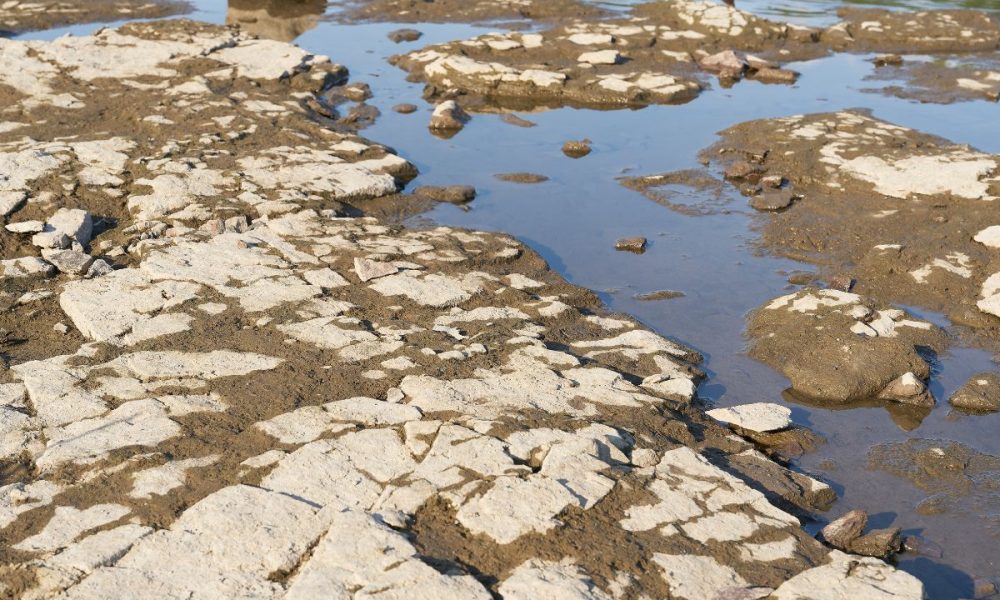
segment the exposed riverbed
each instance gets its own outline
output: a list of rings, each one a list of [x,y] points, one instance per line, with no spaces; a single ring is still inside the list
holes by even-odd
[[[531,247],[570,282],[597,291],[610,309],[627,313],[705,354],[708,376],[698,395],[718,407],[766,401],[791,406],[794,421],[825,437],[828,442],[794,460],[796,468],[833,484],[841,498],[825,516],[832,518],[854,508],[868,510],[876,527],[898,526],[941,547],[941,556],[901,554],[898,566],[923,580],[932,598],[971,597],[974,579],[1000,577],[1000,500],[996,493],[1000,474],[986,475],[975,504],[947,506],[943,511],[916,511],[929,493],[887,470],[870,468],[870,448],[917,438],[959,442],[979,453],[1000,456],[1000,414],[970,416],[955,413],[945,400],[975,373],[998,369],[991,351],[965,345],[961,337],[934,362],[930,386],[938,405],[922,420],[879,406],[819,407],[792,401],[784,392],[789,384],[779,373],[745,355],[746,313],[790,290],[789,274],[815,270],[815,266],[769,255],[759,244],[758,229],[764,221],[731,186],[721,192],[674,186],[669,208],[621,185],[618,178],[701,168],[697,154],[717,141],[716,132],[748,120],[863,107],[879,119],[968,144],[985,152],[1000,153],[1000,120],[996,103],[979,100],[946,105],[925,104],[866,91],[886,83],[865,80],[873,73],[872,55],[847,54],[783,65],[802,73],[793,87],[746,81],[726,90],[715,84],[691,104],[604,111],[565,108],[518,115],[535,126],[513,126],[498,115],[478,113],[456,136],[443,140],[427,132],[431,106],[422,99],[423,84],[407,82],[405,72],[387,63],[389,56],[444,42],[472,37],[494,29],[471,25],[394,23],[347,25],[310,13],[275,17],[275,31],[299,33],[295,43],[310,51],[328,55],[351,69],[351,81],[369,83],[381,115],[363,135],[392,147],[421,172],[410,186],[468,184],[479,190],[476,200],[463,209],[446,203],[405,222],[410,225],[432,223],[509,233]],[[831,3],[757,1],[739,7],[808,24],[827,24]],[[193,18],[220,23],[226,22],[226,5],[220,0],[198,0]],[[615,241],[627,236],[645,236],[650,242],[643,254],[614,251]],[[593,153],[577,160],[560,151],[567,140],[592,139]],[[549,180],[529,185],[498,180],[496,174],[521,172],[543,174]],[[420,41],[395,44],[386,34],[406,25],[424,32]],[[51,39],[62,34],[91,32],[97,24],[26,34],[25,39]],[[636,295],[660,290],[682,291],[683,296],[665,300],[641,301]],[[918,316],[948,328],[946,317],[912,306]],[[391,108],[405,102],[421,107],[415,114],[399,114]],[[295,27],[279,27],[292,19]]]

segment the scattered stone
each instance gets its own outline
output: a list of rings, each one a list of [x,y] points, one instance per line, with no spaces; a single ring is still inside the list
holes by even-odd
[[[983,413],[1000,411],[1000,373],[994,372],[975,374],[960,388],[949,399],[950,404],[956,408],[967,411]]]
[[[464,112],[454,100],[447,100],[437,105],[432,115],[429,127],[434,130],[458,130],[464,127],[469,120],[469,116]]]
[[[879,54],[872,61],[876,67],[893,66],[900,66],[904,63],[902,56],[895,54]]]
[[[934,406],[934,398],[929,392],[925,383],[918,378],[911,372],[907,372],[889,384],[880,394],[880,398],[918,406]]]
[[[393,106],[393,110],[398,113],[403,114],[410,114],[415,113],[418,109],[417,105],[406,103],[401,103]]]
[[[356,82],[343,87],[341,91],[342,95],[352,101],[357,102],[362,102],[373,97],[373,94],[368,83]]]
[[[590,154],[592,150],[590,140],[585,139],[577,141],[573,140],[565,142],[562,148],[562,152],[568,157],[576,159],[581,158]]]
[[[464,204],[473,201],[477,194],[476,190],[473,186],[463,185],[453,185],[449,186],[422,186],[415,189],[413,193],[418,196],[441,202],[447,202],[457,204]]]
[[[731,50],[728,50],[699,59],[698,64],[703,69],[726,77],[737,78],[741,77],[748,67],[746,60]]]
[[[851,542],[849,548],[850,553],[880,558],[887,558],[900,550],[902,546],[900,527],[873,530]]]
[[[6,224],[5,229],[13,233],[25,234],[34,233],[39,233],[44,230],[45,224],[40,221],[25,221],[21,222]]]
[[[751,75],[754,80],[761,81],[767,83],[792,84],[796,82],[799,76],[798,72],[792,70],[779,68],[759,68],[752,71]]]
[[[647,243],[646,237],[630,237],[628,238],[623,238],[618,240],[615,245],[616,250],[625,251],[641,254],[645,251]]]
[[[867,526],[868,516],[864,510],[853,510],[826,525],[820,532],[820,539],[833,547],[841,550],[848,551],[852,543],[860,537]]]
[[[759,194],[754,196],[750,201],[750,206],[755,209],[761,211],[778,211],[788,208],[796,198],[796,196],[791,189],[768,189]]]
[[[395,43],[412,42],[419,40],[423,34],[419,30],[408,28],[393,30],[387,34],[388,38]]]
[[[577,60],[581,63],[586,63],[594,65],[615,65],[622,61],[622,55],[616,50],[601,50],[599,51],[586,52],[580,55]]]
[[[362,282],[366,282],[375,279],[395,274],[399,271],[398,267],[390,263],[371,260],[366,258],[356,257],[354,260],[354,271]]]
[[[80,209],[63,209],[58,210],[54,215],[49,218],[46,224],[46,231],[55,231],[66,235],[70,240],[79,243],[82,247],[87,247],[92,237],[93,231],[93,224],[91,216],[88,212]]]
[[[711,410],[706,414],[719,421],[739,428],[757,432],[773,432],[788,428],[791,424],[791,411],[786,407],[771,403],[755,403]]]
[[[60,251],[44,252],[43,257],[56,267],[60,272],[71,275],[83,275],[87,273],[95,258],[86,253],[73,250],[58,250]]]

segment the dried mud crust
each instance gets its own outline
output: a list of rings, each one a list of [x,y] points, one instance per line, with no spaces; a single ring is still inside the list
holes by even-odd
[[[978,100],[997,101],[1000,97],[1000,61],[994,53],[971,55],[955,55],[939,57],[900,57],[901,63],[876,67],[873,73],[865,79],[871,82],[886,82],[882,87],[868,90],[901,98],[941,104]]]
[[[718,74],[723,85],[729,85],[744,76],[774,83],[793,83],[798,74],[781,68],[781,63],[819,57],[834,51],[867,52],[995,52],[1000,46],[1000,25],[995,17],[975,11],[932,11],[905,13],[877,10],[844,10],[842,22],[825,30],[772,21],[726,5],[700,1],[651,2],[636,6],[627,17],[565,20],[549,30],[490,34],[431,46],[391,59],[414,77],[427,82],[427,96],[437,98],[456,94],[470,96],[462,101],[473,107],[483,101],[505,108],[518,109],[566,105],[615,107],[690,102],[713,74]]]
[[[737,182],[749,196],[758,192],[757,178],[780,175],[800,199],[785,211],[769,214],[762,229],[762,245],[769,250],[820,265],[825,275],[848,276],[856,281],[855,291],[888,302],[924,307],[945,314],[955,323],[964,326],[977,344],[996,350],[1000,311],[997,280],[1000,260],[996,205],[1000,191],[1000,158],[909,129],[885,123],[859,112],[841,112],[748,122],[721,132],[722,140],[702,155],[726,171],[743,173]]]
[[[448,22],[471,23],[490,21],[561,20],[569,18],[594,18],[607,15],[607,12],[591,4],[573,0],[347,0],[343,9],[332,16],[335,20],[351,22],[364,21],[410,23],[428,22],[433,23]]]
[[[190,4],[182,0],[88,0],[84,1],[52,0],[7,0],[0,3],[0,36],[79,24],[140,18],[155,18],[186,13],[191,10]]]
[[[35,87],[5,79],[11,123],[0,162],[15,224],[38,220],[42,244],[63,238],[75,253],[109,246],[114,269],[56,274],[31,237],[4,231],[3,282],[12,301],[27,290],[31,299],[5,312],[9,368],[0,373],[0,594],[16,598],[138,596],[203,598],[391,594],[462,598],[538,598],[560,593],[589,598],[659,596],[705,599],[722,593],[797,598],[822,588],[828,597],[921,598],[922,584],[882,562],[830,552],[802,531],[798,517],[829,504],[830,486],[784,468],[703,415],[694,401],[700,355],[625,318],[605,313],[594,294],[566,284],[529,250],[506,236],[449,229],[405,230],[352,214],[351,206],[385,201],[413,168],[393,154],[325,121],[308,108],[324,85],[343,82],[343,70],[288,45],[248,40],[229,30],[184,22],[144,24],[52,44],[4,45],[3,61],[39,75]],[[102,217],[93,241],[78,218],[72,232],[54,209],[80,205]],[[147,124],[146,136],[125,137],[126,127]],[[147,57],[148,61],[119,62],[120,53]],[[90,64],[102,65],[102,77],[87,77]]]
[[[390,59],[397,65],[411,72],[411,76],[428,82],[427,95],[435,97],[454,91],[471,96],[462,102],[475,106],[477,100],[512,108],[572,105],[615,107],[688,102],[696,96],[708,76],[696,65],[698,60],[725,50],[767,51],[765,58],[749,59],[751,72],[763,77],[775,69],[766,59],[813,56],[822,52],[814,42],[818,32],[762,19],[726,6],[695,2],[647,4],[635,10],[642,15],[606,20],[572,20],[536,33],[491,33],[471,39],[436,45]],[[735,78],[744,75],[742,68]]]

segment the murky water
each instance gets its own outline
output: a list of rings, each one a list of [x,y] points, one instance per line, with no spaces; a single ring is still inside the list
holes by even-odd
[[[385,62],[388,56],[420,46],[476,35],[488,29],[461,25],[418,25],[424,36],[418,43],[394,45],[385,35],[400,25],[382,24],[343,26],[309,13],[258,23],[262,31],[285,37],[302,32],[296,42],[351,67],[353,80],[370,83],[382,116],[364,135],[391,146],[421,169],[416,184],[474,184],[480,192],[468,211],[446,204],[419,218],[443,224],[507,232],[525,241],[570,281],[599,291],[611,309],[631,313],[661,332],[675,337],[705,353],[710,376],[699,394],[720,405],[762,401],[789,403],[782,395],[788,382],[774,371],[744,356],[744,313],[786,290],[788,272],[811,267],[784,259],[753,254],[756,218],[740,196],[724,197],[721,202],[689,191],[680,202],[714,202],[709,215],[693,216],[668,209],[618,184],[616,178],[698,167],[696,153],[714,141],[716,131],[750,119],[860,107],[870,108],[876,117],[967,143],[989,152],[1000,152],[1000,121],[996,104],[976,102],[946,106],[921,104],[862,92],[874,84],[863,80],[873,69],[866,56],[842,55],[788,66],[803,73],[797,86],[769,86],[746,80],[730,89],[712,88],[688,105],[613,111],[564,109],[520,116],[536,123],[534,128],[515,127],[492,115],[477,115],[459,135],[446,141],[431,136],[426,127],[431,107],[421,100],[422,85],[405,82],[404,73]],[[868,450],[874,444],[916,437],[956,440],[985,453],[1000,455],[1000,415],[968,417],[953,414],[944,400],[974,372],[997,368],[988,352],[960,347],[941,357],[931,386],[940,404],[920,424],[880,407],[835,410],[792,404],[794,419],[829,439],[825,447],[798,460],[797,467],[834,484],[841,497],[830,517],[858,507],[870,512],[874,526],[902,526],[905,534],[920,534],[944,548],[942,559],[902,555],[899,565],[924,580],[933,598],[971,597],[973,578],[1000,575],[998,530],[985,526],[984,515],[957,514],[921,515],[913,509],[926,495],[906,482],[866,468]],[[797,0],[745,0],[740,7],[818,25],[835,19],[836,2]],[[952,6],[1000,9],[998,0],[908,0],[890,4],[921,8]],[[223,23],[227,14],[224,0],[199,0],[194,18]],[[519,171],[538,172],[551,178],[543,184],[527,185],[497,181],[493,174]],[[630,235],[645,235],[651,242],[645,255],[615,252],[614,241]],[[568,159],[559,150],[566,140],[592,138],[594,152],[581,160]],[[646,303],[633,298],[637,293],[665,289],[683,291],[684,298]],[[46,39],[67,33],[87,33],[95,25],[31,34]],[[405,101],[424,108],[414,115],[398,115],[390,107]]]

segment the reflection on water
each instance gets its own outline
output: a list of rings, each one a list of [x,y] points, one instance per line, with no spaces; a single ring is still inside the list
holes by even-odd
[[[259,37],[288,42],[293,41],[304,33],[315,28],[327,5],[326,0],[229,0],[225,23],[232,25],[238,25],[244,30]]]

